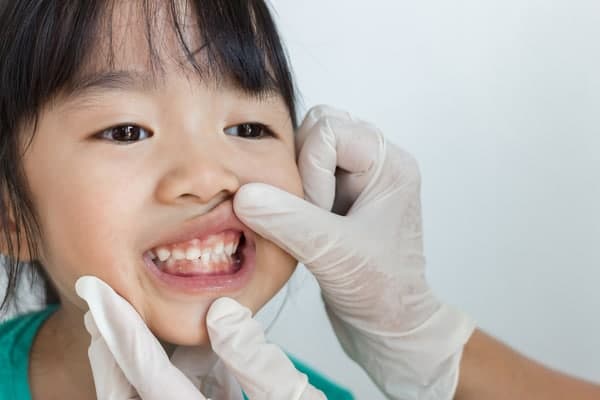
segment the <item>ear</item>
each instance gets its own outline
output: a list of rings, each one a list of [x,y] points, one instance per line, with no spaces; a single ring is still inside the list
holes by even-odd
[[[20,261],[31,261],[31,256],[27,247],[27,242],[23,230],[19,231],[18,227],[11,211],[12,210],[3,210],[2,215],[0,215],[0,253],[7,255],[9,254],[9,238],[13,248],[13,252],[16,252]],[[20,241],[20,248],[16,249],[19,239]],[[8,237],[4,230],[8,230]],[[8,229],[3,228],[4,223]]]

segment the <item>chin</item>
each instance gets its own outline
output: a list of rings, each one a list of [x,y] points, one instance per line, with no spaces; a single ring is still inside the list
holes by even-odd
[[[173,310],[160,310],[163,311],[153,315],[146,322],[151,331],[160,341],[179,346],[204,346],[209,344],[209,338],[206,325],[206,314],[208,310],[208,306],[204,306],[193,310],[181,310],[181,306],[177,312]]]
[[[210,343],[205,321],[200,328],[192,327],[182,327],[181,331],[175,331],[171,329],[167,332],[157,332],[156,335],[160,341],[179,346],[208,346]]]
[[[203,299],[200,304],[196,303],[180,304],[163,304],[159,311],[156,307],[156,312],[146,314],[146,322],[151,331],[160,341],[179,346],[206,346],[210,344],[206,322],[206,316],[211,303],[219,297],[208,299]],[[242,295],[240,296],[230,296],[244,306],[250,308],[253,314],[268,301],[270,297],[263,301],[253,296],[255,298],[244,298],[247,296]]]

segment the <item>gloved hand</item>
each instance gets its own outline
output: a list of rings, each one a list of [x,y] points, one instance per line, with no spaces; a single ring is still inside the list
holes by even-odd
[[[425,279],[420,200],[420,176],[417,164],[411,155],[385,140],[378,129],[347,114],[324,106],[318,106],[309,111],[297,134],[297,159],[307,201],[266,184],[253,183],[242,186],[234,198],[234,208],[237,216],[249,227],[262,236],[276,243],[304,264],[318,280],[329,317],[345,352],[362,366],[387,396],[394,399],[451,399],[456,389],[459,363],[463,347],[474,329],[474,324],[467,316],[440,302],[431,291]]]
[[[99,400],[127,400],[132,399],[155,400],[175,399],[182,400],[206,400],[206,398],[178,368],[172,364],[160,343],[150,331],[133,307],[104,282],[94,277],[87,276],[77,279],[76,293],[88,303],[89,309],[84,318],[85,325],[92,338],[88,353]],[[258,322],[252,319],[250,310],[229,298],[221,298],[212,303],[207,315],[208,332],[213,349],[238,381],[250,399],[276,399],[323,400],[326,396],[309,384],[306,376],[297,371],[291,362],[277,346],[266,343],[263,331]]]

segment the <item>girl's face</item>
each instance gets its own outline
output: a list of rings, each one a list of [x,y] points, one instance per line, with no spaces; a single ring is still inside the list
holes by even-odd
[[[205,314],[212,301],[221,296],[231,296],[256,312],[288,281],[297,261],[272,243],[246,229],[246,246],[255,247],[255,267],[239,286],[217,285],[187,289],[166,284],[155,276],[143,255],[160,247],[185,251],[194,245],[183,238],[206,238],[205,228],[215,233],[225,230],[227,220],[239,229],[232,207],[232,198],[241,185],[250,182],[265,182],[302,197],[302,186],[295,162],[293,127],[283,99],[277,95],[259,100],[249,97],[227,85],[206,85],[182,66],[187,63],[174,36],[167,30],[153,40],[160,44],[163,71],[152,80],[143,23],[132,23],[132,10],[115,10],[112,44],[116,63],[111,69],[112,75],[90,80],[81,91],[56,98],[42,110],[34,138],[25,155],[24,167],[42,230],[41,261],[60,292],[64,308],[82,311],[88,308],[75,294],[74,283],[81,275],[94,275],[105,281],[134,306],[156,336],[169,343],[188,345],[207,344]],[[102,72],[101,61],[108,45],[101,45],[96,63],[90,72]],[[269,136],[256,125],[243,124],[259,123],[270,126],[275,136]],[[200,249],[209,245],[195,242]]]

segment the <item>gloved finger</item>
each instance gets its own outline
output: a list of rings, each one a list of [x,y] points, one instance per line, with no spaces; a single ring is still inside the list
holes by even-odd
[[[97,398],[99,400],[130,400],[139,399],[135,390],[129,382],[118,365],[100,333],[96,325],[90,312],[89,311],[84,314],[84,324],[91,337],[91,343],[88,349],[88,355],[92,369]]]
[[[378,167],[382,166],[385,153],[385,139],[377,128],[367,123],[353,118],[349,114],[327,106],[315,106],[308,112],[296,135],[296,146],[298,166],[303,183],[306,199],[320,207],[343,215],[366,187]]]
[[[307,376],[299,372],[279,347],[273,344],[267,343],[262,328],[258,322],[252,318],[250,310],[229,298],[218,298],[211,306],[207,315],[207,326],[212,348],[236,378],[250,399],[254,400],[273,399],[306,400],[327,399],[321,392],[308,383]]]
[[[348,237],[354,233],[347,218],[329,212],[318,207],[299,197],[267,184],[261,183],[250,183],[242,186],[237,192],[234,198],[234,210],[240,220],[258,234],[273,242],[285,250],[295,258],[309,267],[313,273],[318,273],[321,266],[327,266],[344,252],[345,245]]]
[[[173,366],[161,345],[156,338],[149,330],[140,316],[130,304],[103,281],[93,276],[83,276],[77,280],[75,287],[78,295],[87,302],[97,330],[104,341],[109,351],[129,382],[133,385],[142,399],[147,400],[161,400],[174,397],[184,400],[206,400],[182,372]]]

